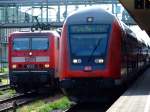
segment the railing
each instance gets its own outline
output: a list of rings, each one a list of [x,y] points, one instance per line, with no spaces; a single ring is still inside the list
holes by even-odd
[[[106,4],[119,3],[119,1],[117,0],[34,0],[36,1],[32,0],[10,0],[12,1],[8,0],[0,0],[0,6],[5,6],[9,4],[9,5],[13,5],[14,7],[14,4],[17,5],[27,6],[31,5],[35,4],[33,5],[38,5],[42,3],[42,4],[55,5],[63,5],[61,4],[65,5],[63,4],[72,5],[77,5],[81,4],[79,5],[88,4],[100,4],[98,3],[102,4]]]

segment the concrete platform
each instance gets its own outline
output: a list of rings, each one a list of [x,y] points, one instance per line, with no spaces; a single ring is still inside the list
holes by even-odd
[[[106,111],[108,112],[150,112],[150,68],[148,68],[137,80],[121,97]]]

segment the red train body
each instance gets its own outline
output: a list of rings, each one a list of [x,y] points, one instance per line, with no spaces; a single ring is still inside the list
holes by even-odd
[[[9,38],[9,69],[10,83],[11,87],[13,87],[17,90],[30,91],[28,90],[34,89],[38,89],[39,87],[50,86],[54,86],[54,80],[59,77],[55,74],[56,71],[56,66],[58,66],[58,52],[59,36],[56,32],[50,31],[52,32],[24,32],[12,33]]]
[[[108,93],[114,93],[116,88],[122,86],[120,85],[126,84],[134,77],[136,72],[141,69],[148,64],[148,54],[147,47],[144,43],[139,41],[134,33],[117,19],[116,17],[106,11],[99,8],[85,8],[87,9],[77,11],[69,16],[66,20],[63,26],[62,35],[60,41],[60,51],[59,64],[60,84],[65,93],[69,96],[70,99],[76,101],[96,100],[100,97],[95,96],[104,96]]]

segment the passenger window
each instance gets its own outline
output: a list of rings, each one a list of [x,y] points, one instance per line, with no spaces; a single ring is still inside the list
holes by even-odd
[[[57,38],[57,49],[59,49],[59,38]]]

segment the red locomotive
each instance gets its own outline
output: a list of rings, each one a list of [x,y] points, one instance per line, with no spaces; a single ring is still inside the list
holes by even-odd
[[[127,26],[123,24],[114,16],[108,12],[102,9],[97,7],[93,8],[86,8],[83,10],[79,10],[75,12],[68,16],[63,26],[62,33],[60,40],[60,49],[59,66],[60,84],[64,92],[68,95],[71,100],[77,101],[84,101],[97,100],[104,97],[95,97],[97,96],[109,96],[111,94],[115,93],[115,88],[121,87],[121,85],[127,84],[134,77],[138,70],[142,69],[144,67],[148,64],[148,51],[144,51],[149,47],[145,43],[138,40],[136,36]]]
[[[18,91],[25,92],[33,89],[37,89],[41,87],[45,87],[49,86],[51,87],[55,86],[55,80],[59,77],[55,74],[56,70],[56,66],[58,66],[58,54],[59,40],[59,36],[57,32],[51,31],[47,32],[22,32],[12,33],[9,38],[9,72],[10,82],[10,86],[14,88]]]

